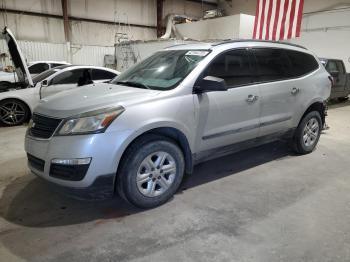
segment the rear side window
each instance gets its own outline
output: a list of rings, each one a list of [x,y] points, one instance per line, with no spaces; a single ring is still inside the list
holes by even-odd
[[[212,76],[224,79],[228,87],[232,87],[244,85],[248,84],[253,82],[253,74],[252,70],[248,51],[241,49],[243,50],[234,50],[226,52],[220,55],[216,58],[213,61],[205,71],[204,76]]]
[[[66,71],[53,78],[52,83],[53,85],[62,84],[77,84],[79,79],[79,78],[83,76],[83,71],[87,69],[76,69],[74,70]]]
[[[284,79],[291,77],[291,71],[290,73],[291,67],[288,58],[285,53],[283,49],[262,48],[252,49],[255,56],[257,65],[257,81],[259,82],[274,81]]]
[[[117,75],[113,73],[108,71],[97,69],[93,69],[92,72],[92,79],[95,80],[108,80],[113,78]]]
[[[34,64],[28,67],[30,74],[39,74],[49,69],[49,65],[46,63],[36,63],[38,64]]]
[[[291,64],[291,73],[292,77],[299,77],[305,75],[314,71],[319,67],[319,65],[315,58],[311,55],[306,53],[290,50],[285,50]]]

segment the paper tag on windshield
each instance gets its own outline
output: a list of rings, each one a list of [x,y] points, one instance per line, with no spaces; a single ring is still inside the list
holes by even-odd
[[[184,55],[191,56],[205,56],[210,52],[206,51],[203,51],[199,50],[195,51],[191,50],[193,51],[189,51]]]

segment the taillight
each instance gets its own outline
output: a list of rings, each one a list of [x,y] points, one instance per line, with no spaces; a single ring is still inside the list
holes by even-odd
[[[332,77],[333,76],[328,76],[329,81],[330,79],[331,84],[331,88],[335,87],[334,86],[334,81]]]

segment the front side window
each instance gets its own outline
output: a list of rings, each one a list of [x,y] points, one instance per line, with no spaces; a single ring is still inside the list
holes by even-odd
[[[209,52],[209,50],[169,50],[158,52],[127,70],[114,79],[111,83],[114,84],[119,84],[141,88],[145,88],[159,90],[168,90],[177,86],[198,64]]]
[[[36,63],[38,64],[34,64],[28,67],[30,74],[39,74],[49,69],[49,65],[46,63]]]
[[[76,70],[71,70],[63,72],[55,77],[53,79],[51,84],[55,85],[62,84],[77,84],[79,80],[83,75],[84,70],[87,70],[85,69],[74,69]]]
[[[35,84],[46,79],[47,78],[52,75],[61,70],[59,69],[51,69],[46,71],[45,71],[39,74],[34,77],[33,78],[33,83]]]
[[[243,50],[234,50],[226,52],[222,54],[215,58],[205,71],[203,76],[212,76],[224,79],[227,86],[232,87],[244,85],[252,83],[254,78],[252,70],[248,51],[241,49]]]

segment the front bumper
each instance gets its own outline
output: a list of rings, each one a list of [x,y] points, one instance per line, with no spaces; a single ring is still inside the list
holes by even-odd
[[[77,193],[85,191],[96,193],[100,189],[104,196],[109,188],[112,193],[114,190],[114,181],[119,161],[124,150],[123,145],[129,134],[126,130],[123,132],[107,132],[99,134],[68,136],[54,136],[49,139],[37,139],[27,134],[25,140],[25,151],[33,158],[28,161],[28,165],[32,173],[56,185],[62,189],[66,188],[68,191]],[[92,158],[83,175],[79,174],[81,177],[77,178],[73,175],[69,179],[61,177],[53,176],[52,172],[54,165],[50,162],[55,159],[83,159],[86,158]]]

